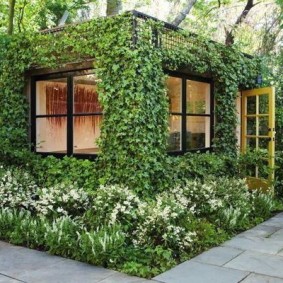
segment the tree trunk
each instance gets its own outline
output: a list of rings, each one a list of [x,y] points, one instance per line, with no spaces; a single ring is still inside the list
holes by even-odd
[[[247,0],[247,3],[244,9],[241,14],[237,19],[231,30],[226,32],[226,38],[225,43],[226,45],[230,45],[234,44],[234,36],[233,34],[235,30],[243,21],[247,16],[250,11],[256,4],[253,3],[253,0]]]
[[[107,0],[107,4],[106,15],[109,16],[115,15],[119,13],[122,9],[122,0]]]
[[[198,0],[187,0],[187,2],[184,8],[179,12],[175,18],[171,23],[176,26],[179,26],[190,12],[192,8],[197,1]],[[174,13],[172,10],[171,13]]]
[[[7,33],[10,35],[14,34],[13,33],[14,24],[13,23],[14,19],[15,5],[16,0],[9,0],[9,11],[8,28]]]

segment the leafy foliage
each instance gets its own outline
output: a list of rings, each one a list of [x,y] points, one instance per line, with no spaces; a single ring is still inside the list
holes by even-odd
[[[170,31],[172,38],[180,38],[180,44],[176,44],[173,48],[166,47],[166,42],[159,48],[155,47],[153,33],[162,36],[165,32],[162,24],[152,21],[147,21],[140,24],[137,34],[137,44],[133,45],[133,21],[131,13],[120,16],[92,21],[68,27],[59,33],[41,34],[25,34],[14,37],[1,37],[1,50],[0,79],[2,108],[0,114],[1,162],[13,164],[24,164],[32,162],[32,158],[28,152],[29,148],[28,137],[28,103],[23,95],[24,83],[24,72],[33,66],[48,67],[55,69],[69,62],[95,58],[95,67],[99,80],[99,98],[104,110],[104,117],[100,142],[101,151],[96,167],[98,174],[95,179],[102,184],[124,184],[144,193],[156,187],[160,187],[161,180],[168,180],[166,166],[166,143],[168,132],[168,100],[164,82],[165,76],[162,68],[177,69],[187,65],[194,73],[208,73],[212,75],[215,83],[216,105],[215,111],[216,121],[214,145],[216,151],[235,157],[237,148],[234,130],[238,122],[235,111],[235,100],[238,88],[254,87],[254,80],[260,69],[257,59],[250,59],[233,47],[227,48],[203,38],[180,32]],[[67,163],[77,163],[69,158],[65,165],[57,170],[68,168]],[[43,163],[43,167],[56,163],[51,160]],[[56,169],[48,169],[50,174],[56,174]],[[78,169],[78,177],[82,172]],[[90,164],[84,166],[91,168]],[[97,182],[92,180],[93,185]]]

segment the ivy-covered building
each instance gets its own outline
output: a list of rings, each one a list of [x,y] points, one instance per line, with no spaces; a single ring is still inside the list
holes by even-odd
[[[112,17],[98,19],[83,23],[44,31],[39,34],[26,35],[3,43],[6,47],[14,45],[13,53],[7,48],[2,55],[5,59],[0,63],[2,70],[0,81],[5,90],[1,95],[5,111],[1,113],[1,138],[14,141],[17,148],[27,147],[30,143],[32,150],[43,155],[90,157],[99,156],[100,167],[104,171],[103,178],[121,180],[121,178],[151,180],[157,173],[162,171],[162,163],[168,152],[174,154],[182,154],[188,151],[203,151],[212,150],[235,156],[238,150],[237,128],[239,128],[239,90],[256,87],[256,78],[260,73],[259,61],[243,54],[233,47],[227,47],[196,35],[190,34],[171,25],[135,11]],[[23,93],[24,84],[29,103],[18,93]],[[10,71],[11,61],[15,64]],[[25,80],[18,80],[24,75]],[[12,154],[6,150],[4,154]],[[13,110],[8,109],[13,104]],[[12,119],[16,116],[21,119]]]

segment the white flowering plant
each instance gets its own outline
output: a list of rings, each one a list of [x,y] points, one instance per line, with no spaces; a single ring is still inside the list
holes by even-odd
[[[94,186],[91,191],[75,183],[57,181],[46,186],[38,186],[36,180],[23,169],[0,167],[0,237],[13,243],[48,251],[52,253],[124,271],[132,274],[146,277],[155,275],[200,252],[207,248],[220,243],[233,233],[243,229],[254,223],[254,219],[262,219],[269,216],[271,210],[274,206],[273,195],[249,191],[244,179],[221,177],[217,178],[209,177],[203,179],[183,180],[166,191],[157,188],[155,192],[145,197],[137,193],[132,189],[122,185],[102,185],[98,187]]]
[[[88,210],[84,217],[86,222],[91,226],[98,226],[102,224],[109,225],[122,224],[125,230],[126,230],[136,221],[138,216],[137,213],[138,207],[143,203],[137,195],[131,190],[126,187],[118,185],[113,185],[105,186],[101,185],[94,193],[92,196],[93,200],[91,205],[91,209]]]
[[[75,216],[80,215],[86,211],[90,206],[90,202],[89,195],[82,188],[78,188],[76,184],[68,185],[61,183],[56,185],[52,187],[42,188],[37,189],[37,199],[35,203],[35,209],[37,213],[47,216],[59,216],[68,215]]]
[[[31,175],[26,172],[16,168],[5,168],[1,165],[0,178],[0,208],[8,207],[13,208],[21,209],[21,208],[32,211],[34,208],[34,201],[36,194],[38,188],[31,176]]]
[[[9,208],[24,209],[38,214],[52,217],[56,217],[66,215],[71,215],[73,216],[80,215],[88,209],[90,202],[88,193],[85,192],[83,188],[79,188],[75,183],[71,185],[63,184],[65,183],[56,184],[52,187],[41,188],[36,184],[31,175],[23,170],[15,168],[3,168],[2,166],[0,173],[0,208],[8,207]]]
[[[180,252],[191,248],[193,242],[196,238],[194,217],[186,207],[185,205],[177,200],[172,195],[165,193],[157,195],[156,201],[149,202],[146,204],[141,204],[138,209],[138,224],[133,232],[133,243],[137,246],[142,246],[147,244],[155,246],[161,245],[164,247]]]
[[[121,262],[121,258],[123,258],[125,251],[126,246],[125,244],[126,238],[126,234],[122,231],[122,227],[119,225],[104,225],[99,227],[95,230],[83,230],[81,234],[78,236],[79,250],[81,251],[79,256],[77,259],[89,262],[90,263],[106,267],[115,267],[117,263]]]

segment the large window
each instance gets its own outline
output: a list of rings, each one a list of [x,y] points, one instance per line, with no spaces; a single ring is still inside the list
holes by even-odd
[[[193,150],[199,150],[211,148],[213,109],[211,93],[211,83],[207,80],[201,80],[201,81],[182,76],[178,76],[170,75],[167,80],[167,91],[169,99],[169,110],[170,114],[169,119],[169,127],[168,150],[170,152],[183,152]]]
[[[32,98],[32,134],[34,146],[36,152],[70,155],[77,154],[95,154],[99,152],[97,141],[100,135],[100,127],[102,119],[102,109],[99,103],[98,98],[95,74],[86,71],[83,73],[69,73],[35,78],[33,83]]]

